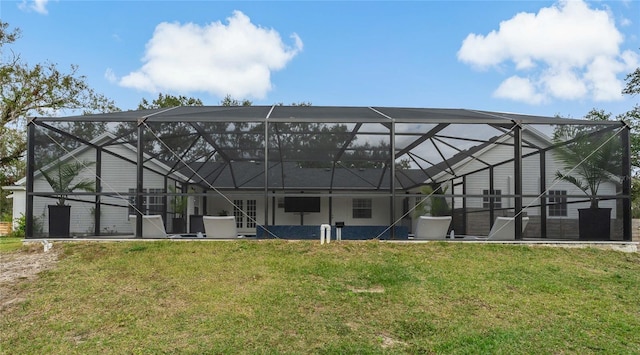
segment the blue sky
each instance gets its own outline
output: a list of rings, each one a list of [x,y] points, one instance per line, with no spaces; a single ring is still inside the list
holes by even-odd
[[[640,98],[620,95],[624,77],[640,65],[640,1],[428,1],[392,2],[336,1],[262,2],[172,1],[21,1],[1,0],[0,19],[22,30],[22,38],[1,53],[5,61],[10,48],[29,64],[53,62],[65,71],[75,63],[93,88],[116,102],[121,109],[135,109],[142,98],[153,99],[160,93],[198,97],[207,105],[217,105],[226,94],[261,105],[306,101],[315,105],[461,108],[580,118],[592,108],[603,109],[616,115],[628,111]]]

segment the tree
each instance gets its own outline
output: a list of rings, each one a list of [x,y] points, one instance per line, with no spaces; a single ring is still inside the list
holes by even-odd
[[[623,94],[634,95],[639,94],[640,92],[640,67],[636,68],[634,72],[630,73],[626,76],[625,80],[627,83],[625,87],[622,92]]]
[[[590,199],[592,208],[598,208],[598,200],[597,195],[601,183],[610,179],[614,176],[620,175],[621,162],[620,141],[613,136],[613,132],[605,131],[593,126],[572,126],[563,125],[555,127],[553,141],[560,146],[555,152],[563,166],[563,171],[556,171],[556,178],[573,184],[586,194]],[[612,115],[603,110],[592,109],[584,118],[595,121],[608,121]]]
[[[207,156],[214,150],[206,139],[200,139],[200,132],[197,131],[196,126],[202,129],[209,134],[219,147],[227,147],[236,144],[245,148],[255,145],[255,139],[251,136],[243,133],[256,130],[248,126],[252,124],[245,122],[199,122],[195,124],[183,122],[155,122],[148,123],[150,130],[145,130],[144,139],[145,152],[156,159],[167,162],[175,162],[178,157],[186,162],[200,160]],[[168,94],[159,93],[157,98],[150,102],[143,98],[138,105],[138,109],[153,109],[186,106],[203,106],[202,100],[193,97],[175,96]],[[136,123],[121,123],[116,130],[118,135],[131,142],[137,139]],[[230,95],[226,95],[220,102],[220,106],[251,106],[252,102],[246,99],[242,100],[233,99]]]
[[[22,61],[18,55],[12,54],[0,67],[0,97],[2,101],[2,107],[0,107],[0,123],[4,125],[11,123],[18,124],[32,114],[45,115],[61,111],[80,111],[84,113],[105,112],[111,112],[119,110],[112,101],[91,89],[86,81],[86,77],[78,74],[79,66],[71,65],[69,74],[61,72],[55,63],[41,63],[31,66]],[[0,49],[20,38],[21,33],[19,29],[8,30],[8,23],[0,22]]]
[[[221,100],[220,105],[223,106],[252,106],[252,101],[245,99],[241,101],[238,100],[233,98],[228,94]]]
[[[83,162],[75,161],[77,162],[65,163],[59,163],[50,171],[41,170],[42,174],[51,187],[54,192],[59,194],[57,205],[60,206],[65,206],[67,197],[68,194],[78,190],[93,192],[95,191],[95,180],[91,179],[80,179],[79,181],[75,181],[76,179],[84,169],[95,164],[94,162],[85,161]]]
[[[24,157],[26,150],[26,134],[25,129],[27,117],[35,115],[49,115],[61,112],[72,111],[80,111],[84,113],[119,111],[114,102],[97,93],[88,85],[85,76],[79,75],[77,65],[71,65],[68,73],[59,70],[55,63],[39,63],[32,66],[23,61],[18,54],[5,52],[6,47],[18,40],[22,36],[19,28],[10,29],[8,23],[0,21],[0,55],[2,59],[0,66],[0,154],[0,185],[11,184],[24,175]],[[4,199],[5,195],[0,195],[0,199]],[[7,203],[0,203],[2,207]],[[6,213],[4,206],[2,213]]]
[[[619,116],[618,118],[626,120],[630,124],[631,128],[630,141],[631,139],[631,158],[632,170],[637,174],[640,169],[640,104],[636,104],[631,110]],[[635,69],[636,70],[628,74],[625,79],[626,85],[622,92],[624,94],[634,96],[640,94],[640,67]]]
[[[640,218],[640,179],[638,176],[640,169],[640,105],[636,104],[631,110],[620,117],[629,123],[631,128],[630,137],[631,162],[632,168],[632,213],[634,218]],[[621,93],[634,96],[640,94],[640,66],[626,76],[626,86]]]
[[[203,106],[203,102],[199,99],[190,97],[188,98],[182,95],[178,96],[174,96],[166,94],[158,93],[158,98],[149,103],[146,99],[142,99],[138,106],[138,110],[148,109],[165,108],[181,106]]]
[[[617,116],[616,119],[625,121],[629,124],[630,128],[630,151],[631,156],[630,157],[632,169],[632,175],[636,176],[640,171],[640,105],[637,104],[630,110],[623,114]]]
[[[303,101],[296,103],[297,102],[292,102],[290,106],[312,106],[312,103],[309,101]],[[275,105],[277,106],[284,106],[284,103],[282,102],[280,102]]]

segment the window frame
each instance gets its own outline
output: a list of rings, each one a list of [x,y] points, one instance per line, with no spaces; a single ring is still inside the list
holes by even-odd
[[[164,210],[165,204],[163,195],[165,191],[163,188],[142,188],[143,198],[142,210],[141,212],[143,215],[152,214],[164,214]],[[128,205],[128,215],[136,215],[136,207],[137,189],[133,188],[129,188]],[[154,196],[147,194],[161,194]],[[152,208],[153,206],[157,207],[156,209]]]
[[[372,211],[373,207],[372,198],[352,198],[352,219],[372,219]]]
[[[494,189],[492,194],[491,192],[490,194],[490,189],[483,189],[482,194],[483,194],[482,203],[482,208],[487,209],[491,208],[491,202],[493,199],[493,208],[496,209],[501,209],[502,207],[502,197],[490,197],[490,195],[502,195],[502,190],[500,189]]]
[[[547,194],[548,195],[547,204],[547,215],[550,217],[567,217],[568,215],[567,191],[565,190],[549,190]]]

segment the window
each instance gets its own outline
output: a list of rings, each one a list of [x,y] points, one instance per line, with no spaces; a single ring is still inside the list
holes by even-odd
[[[247,219],[246,223],[248,228],[254,228],[256,227],[257,207],[257,200],[248,200],[246,201],[247,209]]]
[[[233,201],[234,205],[233,214],[235,218],[237,228],[256,228],[257,208],[257,200],[253,199],[249,199],[245,200],[241,199],[236,199]]]
[[[136,214],[136,207],[137,209],[136,200],[136,189],[129,189],[129,193],[131,194],[128,199],[129,201],[128,211],[129,215],[133,215]],[[146,215],[147,205],[147,201],[144,197],[143,200],[143,204],[141,213]],[[143,193],[146,193],[146,189],[143,189]]]
[[[148,190],[149,194],[150,194],[147,198],[147,209],[150,214],[162,214],[164,207],[163,198],[162,193],[165,191],[161,188],[153,188]]]
[[[233,201],[234,207],[233,212],[236,222],[236,227],[239,228],[243,228],[244,215],[242,211],[244,207],[244,200],[237,199]]]
[[[548,216],[567,216],[567,200],[566,196],[567,190],[551,190],[547,193],[549,194],[548,203]]]
[[[372,216],[372,200],[368,198],[354,198],[352,203],[352,215],[354,219],[370,219]]]
[[[491,197],[488,195],[501,195],[501,190],[499,189],[494,190],[494,194],[490,194],[490,190],[487,189],[483,190],[483,195],[485,195],[483,198],[483,208],[487,208],[486,209],[490,208],[491,200],[493,200],[493,207],[497,209],[502,208],[502,204],[501,197]]]
[[[128,214],[131,215],[135,214],[136,202],[136,196],[131,194],[135,194],[136,190],[137,189],[129,189],[128,206]]]
[[[147,190],[150,195],[144,197],[143,199],[142,214],[162,214],[164,210],[164,205],[162,193],[165,191],[161,188],[153,188],[151,189],[143,189],[143,193],[147,194]],[[129,193],[131,194],[128,199],[129,203],[128,209],[128,213],[131,215],[136,214],[136,195],[132,195],[136,193],[136,189],[129,189]]]

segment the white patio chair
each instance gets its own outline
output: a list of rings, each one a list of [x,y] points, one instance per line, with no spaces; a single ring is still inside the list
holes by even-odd
[[[515,217],[506,217],[498,216],[495,221],[490,231],[488,236],[465,236],[464,239],[479,240],[489,240],[506,241],[515,240]],[[529,221],[529,217],[522,217],[522,231],[523,233]]]
[[[499,215],[496,219],[489,233],[488,240],[515,240],[515,217],[500,217]],[[529,217],[522,217],[522,231],[523,233],[529,221]]]
[[[446,239],[447,233],[452,220],[452,216],[419,216],[414,235],[414,239],[429,240],[433,240]]]
[[[207,238],[225,239],[238,238],[235,217],[233,216],[203,216],[203,221],[205,233]]]
[[[165,229],[162,216],[160,215],[143,215],[142,224],[142,238],[167,238],[168,236]],[[137,215],[129,215],[129,220],[131,225],[133,229],[134,236],[136,232]]]

